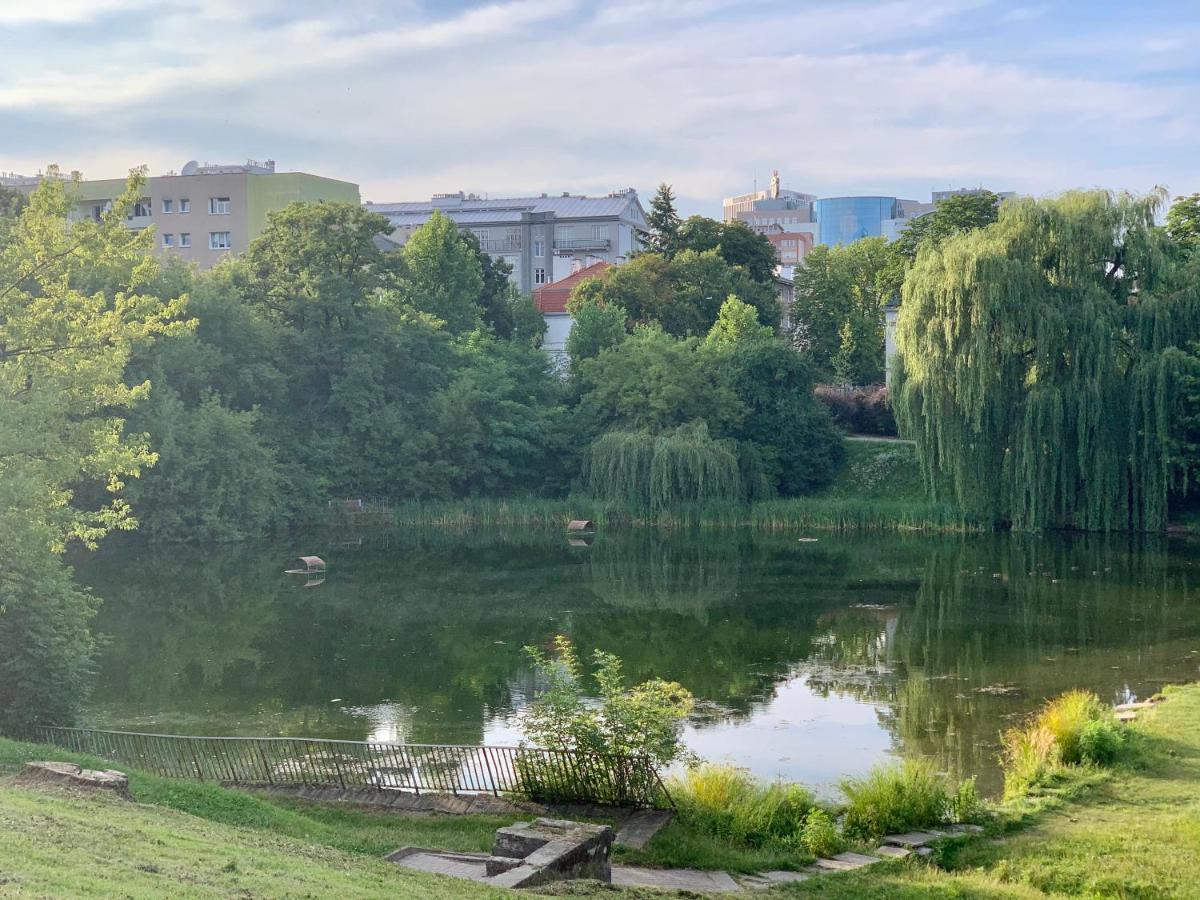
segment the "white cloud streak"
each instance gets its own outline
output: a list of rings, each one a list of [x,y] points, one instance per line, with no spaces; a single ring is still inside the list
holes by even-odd
[[[365,0],[341,14],[300,9],[289,19],[220,6],[201,16],[179,7],[150,17],[144,34],[111,35],[94,48],[48,57],[33,45],[0,60],[0,136],[6,115],[50,114],[97,134],[60,161],[81,168],[120,152],[162,168],[203,152],[273,155],[293,166],[359,180],[373,200],[421,198],[436,190],[508,191],[646,189],[666,178],[684,197],[716,199],[745,188],[753,173],[779,166],[793,187],[827,194],[978,183],[1037,192],[1105,181],[1115,187],[1147,188],[1157,180],[1194,190],[1186,153],[1200,141],[1195,81],[1140,82],[1104,67],[1009,62],[960,41],[948,52],[942,35],[995,18],[998,27],[1014,18],[1000,5],[942,0],[764,5],[746,0],[621,0],[596,8],[579,0],[503,0],[449,15],[431,15],[415,5],[385,10]],[[121,123],[143,133],[163,118],[212,126],[211,152],[161,134],[153,149],[120,137]],[[271,147],[243,147],[247,134],[277,142]],[[19,169],[21,157],[0,166]]]

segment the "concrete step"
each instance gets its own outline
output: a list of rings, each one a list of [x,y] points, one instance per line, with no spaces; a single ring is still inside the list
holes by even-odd
[[[660,829],[670,822],[673,817],[673,812],[668,810],[640,810],[629,816],[621,825],[616,836],[616,843],[638,850],[643,849]]]

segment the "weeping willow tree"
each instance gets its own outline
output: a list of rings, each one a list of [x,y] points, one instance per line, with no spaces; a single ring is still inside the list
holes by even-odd
[[[1197,337],[1197,282],[1184,276],[1178,249],[1154,221],[1164,195],[1134,196],[1089,190],[1046,200],[1020,199],[1004,203],[997,223],[922,249],[905,281],[897,338],[900,357],[894,403],[901,431],[914,441],[933,492],[950,490],[966,509],[1018,529],[1157,530],[1166,526],[1168,492],[1179,473],[1168,450],[1180,351]]]
[[[656,435],[646,432],[609,432],[593,442],[585,456],[583,478],[586,489],[596,498],[623,503],[632,508],[654,512],[675,509],[681,504],[714,501],[739,502],[747,497],[742,472],[745,466],[733,441],[712,439],[705,423],[701,421]]]

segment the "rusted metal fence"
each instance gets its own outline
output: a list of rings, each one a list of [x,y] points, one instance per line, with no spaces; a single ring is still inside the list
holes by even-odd
[[[160,776],[249,785],[292,785],[389,790],[432,793],[514,795],[547,802],[581,802],[630,807],[658,807],[671,802],[653,764],[643,757],[616,757],[582,752],[514,747],[402,744],[299,738],[183,736],[58,727],[35,727],[22,737],[141,769]]]

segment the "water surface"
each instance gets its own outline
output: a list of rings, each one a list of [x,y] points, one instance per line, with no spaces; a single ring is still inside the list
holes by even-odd
[[[1123,537],[939,537],[819,535],[816,542],[798,542],[797,536],[645,531],[600,534],[590,546],[573,546],[563,534],[497,531],[373,534],[346,543],[347,535],[311,536],[273,545],[165,550],[127,539],[76,562],[78,578],[106,600],[96,626],[106,636],[89,722],[108,727],[190,734],[287,735],[443,743],[514,743],[520,738],[517,716],[536,685],[521,648],[567,633],[586,655],[598,647],[622,656],[631,680],[660,676],[680,681],[701,700],[685,739],[703,757],[731,760],[763,776],[795,779],[829,793],[842,775],[859,774],[888,756],[924,755],[955,774],[976,774],[987,791],[998,789],[998,734],[1050,695],[1083,686],[1114,702],[1149,694],[1165,683],[1200,678],[1200,548],[1193,543]],[[330,564],[323,584],[282,573],[299,553],[319,554]]]

